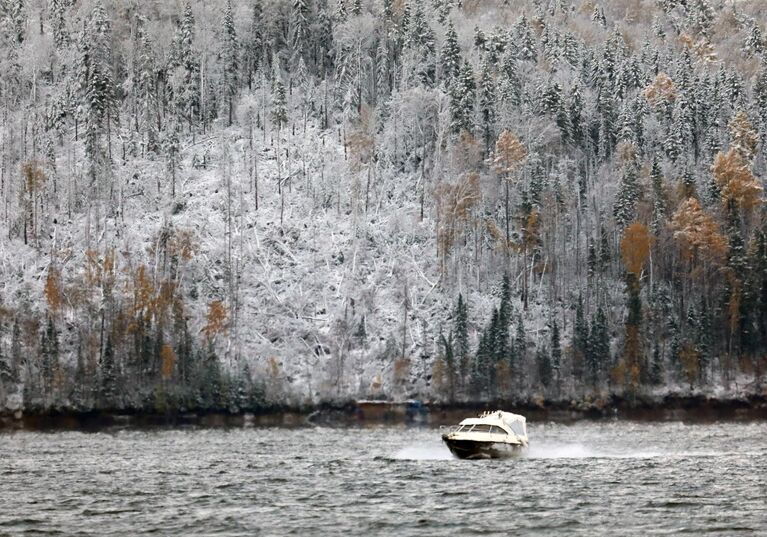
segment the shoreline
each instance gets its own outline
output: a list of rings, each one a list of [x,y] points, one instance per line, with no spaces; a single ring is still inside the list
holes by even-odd
[[[454,424],[464,418],[486,410],[501,408],[525,415],[530,422],[550,421],[559,422],[572,422],[582,420],[673,421],[702,422],[725,421],[754,421],[767,420],[767,395],[751,395],[740,398],[716,399],[699,396],[670,395],[660,398],[627,398],[615,396],[596,401],[526,401],[506,402],[422,403],[415,401],[350,401],[342,403],[322,403],[314,406],[262,408],[235,412],[221,411],[182,411],[163,413],[145,412],[134,410],[53,411],[41,413],[0,413],[0,433],[11,431],[79,431],[94,432],[118,429],[185,428],[309,427],[314,426],[339,427],[417,425],[431,427]]]

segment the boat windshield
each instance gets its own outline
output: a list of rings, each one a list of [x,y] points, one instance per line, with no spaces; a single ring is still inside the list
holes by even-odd
[[[514,421],[508,424],[514,433],[519,436],[525,436],[525,426],[523,422],[521,421]]]
[[[493,425],[483,424],[475,424],[473,425],[467,425],[461,426],[458,430],[458,432],[486,433],[495,434],[506,435],[507,433],[501,428]]]

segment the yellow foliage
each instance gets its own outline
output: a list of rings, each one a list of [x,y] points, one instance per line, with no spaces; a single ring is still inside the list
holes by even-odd
[[[727,153],[717,153],[712,169],[717,184],[720,188],[724,201],[735,201],[742,209],[749,210],[762,203],[763,189],[752,173],[740,152],[735,148],[731,148]]]
[[[440,184],[435,193],[439,209],[440,219],[437,232],[439,245],[443,260],[447,257],[453,245],[461,225],[463,225],[470,220],[471,210],[480,199],[479,174],[475,173],[469,173],[455,184],[444,182]]]
[[[512,372],[508,362],[504,360],[497,362],[496,369],[496,380],[498,392],[501,397],[511,393],[512,389]]]
[[[182,260],[187,261],[191,260],[197,250],[197,246],[195,242],[193,233],[191,230],[182,229],[176,230],[169,242],[168,247],[170,255],[178,255]]]
[[[659,72],[655,78],[644,90],[644,95],[646,99],[651,105],[656,106],[662,103],[668,103],[673,102],[676,98],[677,92],[676,87],[672,79],[665,72]]]
[[[267,364],[267,372],[268,376],[271,381],[275,381],[279,379],[281,369],[277,358],[272,356],[268,359]]]
[[[383,386],[383,381],[381,373],[376,373],[371,382],[370,387],[370,391],[375,394],[381,393]]]
[[[174,351],[169,344],[164,344],[160,352],[161,364],[161,373],[164,380],[169,380],[172,376],[176,361],[176,356]]]
[[[679,207],[673,216],[671,224],[674,231],[674,237],[682,242],[682,246],[689,255],[700,253],[707,259],[712,261],[724,259],[729,248],[726,238],[719,232],[719,228],[714,218],[705,212],[696,198],[687,198]]]
[[[447,370],[446,365],[443,359],[437,358],[432,365],[432,384],[435,392],[441,395],[448,386]]]
[[[680,43],[693,54],[703,61],[709,62],[716,61],[717,55],[713,46],[705,36],[701,36],[697,39],[694,39],[690,34],[683,32],[679,38]]]
[[[55,314],[60,310],[62,303],[61,283],[59,271],[51,264],[49,267],[44,289],[44,293],[49,307],[52,313]]]
[[[637,149],[636,145],[632,142],[628,141],[621,141],[618,145],[616,149],[618,156],[620,162],[625,165],[635,161],[637,157]]]
[[[351,156],[351,168],[355,171],[359,171],[363,166],[371,161],[374,151],[375,146],[373,137],[362,129],[356,129],[345,138],[346,146]]]
[[[133,307],[134,313],[151,313],[154,309],[154,298],[155,290],[153,282],[148,276],[146,266],[141,264],[133,275],[133,286],[134,302]]]
[[[689,342],[685,342],[679,352],[679,357],[683,372],[687,378],[688,382],[692,385],[697,377],[699,372],[699,366],[700,354],[694,346]]]
[[[393,379],[395,383],[400,384],[404,384],[408,378],[410,371],[410,363],[408,359],[403,357],[395,360],[393,370]]]
[[[537,210],[533,210],[526,218],[525,227],[523,230],[523,246],[527,248],[533,247],[536,243],[538,241],[540,229],[540,214]]]
[[[210,303],[207,318],[207,323],[203,329],[203,332],[209,341],[210,340],[214,339],[217,335],[225,332],[227,327],[227,314],[225,306],[223,302],[218,300]]]
[[[753,127],[747,115],[744,111],[738,111],[729,123],[729,129],[732,140],[731,147],[738,151],[743,158],[750,160],[754,156],[758,142],[758,133]]]
[[[518,138],[508,130],[504,130],[499,136],[495,146],[495,154],[493,160],[493,164],[495,168],[499,173],[510,174],[517,170],[527,156],[527,150]]]
[[[645,262],[649,256],[652,238],[646,226],[637,222],[632,224],[626,229],[621,242],[621,254],[623,262],[627,272],[639,275]]]
[[[36,161],[30,161],[22,164],[22,173],[24,177],[24,184],[25,190],[31,194],[41,191],[47,179],[47,177],[39,165]]]

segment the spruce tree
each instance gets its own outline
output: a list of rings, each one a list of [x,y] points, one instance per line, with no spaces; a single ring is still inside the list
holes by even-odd
[[[553,371],[551,359],[548,349],[541,345],[540,344],[536,350],[536,356],[535,356],[539,382],[547,389],[551,384],[553,379]]]
[[[663,190],[663,179],[658,161],[657,156],[654,156],[650,175],[651,176],[653,195],[653,211],[651,223],[651,228],[654,234],[658,235],[665,220],[666,216],[666,203],[665,194]]]
[[[510,48],[503,56],[501,62],[499,88],[499,96],[501,101],[515,106],[520,105],[522,94],[522,84],[518,72],[518,66],[514,55]]]
[[[557,321],[554,319],[551,325],[550,343],[551,349],[551,366],[553,378],[557,387],[558,387],[561,380],[562,352],[561,346],[560,333]]]
[[[85,151],[88,158],[91,183],[95,185],[98,177],[108,165],[109,148],[103,148],[103,140],[105,136],[109,147],[112,126],[119,121],[118,105],[112,71],[112,39],[111,25],[101,0],[97,0],[88,22],[81,34],[79,42],[78,76],[79,88],[79,109],[85,125]]]
[[[441,49],[440,58],[442,79],[448,89],[452,82],[459,72],[461,65],[461,53],[458,41],[458,37],[452,21],[449,21],[448,26],[443,44]]]
[[[310,27],[311,9],[307,0],[293,0],[290,19],[290,41],[294,63],[297,63],[298,58],[306,58],[307,54],[307,50],[310,38]]]
[[[9,393],[18,381],[18,376],[13,364],[10,356],[3,352],[2,344],[0,344],[0,386],[2,386],[6,393]]]
[[[66,47],[69,42],[69,35],[66,20],[66,14],[67,0],[50,0],[49,7],[49,16],[54,45],[60,50]]]
[[[53,393],[53,389],[56,375],[59,367],[59,339],[58,332],[53,321],[52,317],[49,316],[45,330],[43,332],[41,344],[41,376],[43,392],[44,397],[49,401]]]
[[[200,66],[197,58],[197,54],[193,47],[195,36],[195,20],[190,2],[186,2],[180,24],[174,38],[169,68],[173,74],[172,79],[172,94],[177,115],[179,119],[185,121],[191,130],[196,118],[200,117],[201,104],[200,81]]]
[[[576,314],[572,339],[572,344],[574,360],[573,374],[577,381],[581,378],[586,359],[588,352],[588,340],[589,336],[588,329],[588,323],[584,313],[582,297],[579,292],[578,301],[576,307]]]
[[[452,331],[447,339],[441,332],[439,339],[442,350],[442,354],[444,358],[445,366],[445,372],[447,379],[448,392],[449,396],[449,401],[453,401],[455,398],[456,386],[456,369],[455,348]]]
[[[463,383],[468,376],[469,370],[470,350],[469,346],[468,325],[468,306],[460,293],[458,299],[456,306],[454,316],[455,350],[455,355],[460,378]]]
[[[663,379],[663,366],[659,340],[656,338],[653,345],[653,351],[652,362],[650,368],[650,385],[657,386],[661,384]]]
[[[265,48],[263,28],[264,23],[263,16],[263,11],[261,0],[252,0],[251,9],[251,17],[247,32],[242,41],[242,63],[248,88],[250,91],[253,87],[254,76],[257,70],[264,60],[264,46]]]
[[[143,144],[148,153],[157,153],[159,140],[158,125],[159,120],[158,99],[156,92],[155,73],[157,68],[153,48],[144,24],[141,24],[138,31],[139,35],[139,42],[137,47],[136,70],[134,75],[136,80],[135,89],[139,111],[141,130],[144,136]]]
[[[478,91],[479,95],[478,102],[485,144],[485,154],[489,154],[491,139],[495,139],[495,120],[496,114],[495,109],[495,105],[497,97],[494,76],[487,61],[483,61],[481,66]]]
[[[100,379],[99,396],[101,408],[110,409],[116,408],[118,404],[117,398],[118,390],[118,373],[111,336],[108,334],[100,367]]]
[[[627,164],[624,168],[622,177],[615,203],[613,213],[620,229],[624,228],[634,220],[636,216],[636,206],[641,193],[638,181],[638,170],[636,164],[632,162]]]
[[[272,98],[272,105],[271,118],[273,123],[279,132],[282,127],[286,125],[288,120],[287,99],[285,88],[281,81],[277,78],[274,84],[274,88]]]
[[[25,0],[5,0],[5,9],[10,27],[13,37],[18,44],[22,44],[24,42],[26,35],[26,29],[28,17],[25,2]]]
[[[527,61],[536,61],[537,57],[536,46],[532,29],[526,17],[523,15],[514,26],[512,32],[514,36],[513,41],[515,43],[517,51],[517,56],[520,60]]]
[[[473,71],[469,63],[465,61],[454,84],[450,87],[450,107],[452,118],[452,128],[455,133],[459,133],[463,131],[472,132],[473,128],[473,120],[476,97],[476,86]]]
[[[587,361],[587,367],[592,385],[596,385],[603,372],[609,368],[610,364],[610,342],[609,329],[607,325],[607,319],[603,309],[600,305],[592,320],[589,338],[589,351]]]
[[[222,23],[222,28],[220,38],[220,48],[218,57],[221,70],[221,80],[222,88],[228,104],[228,125],[232,126],[234,100],[238,92],[239,86],[239,73],[240,67],[238,42],[233,17],[231,0],[227,0]]]

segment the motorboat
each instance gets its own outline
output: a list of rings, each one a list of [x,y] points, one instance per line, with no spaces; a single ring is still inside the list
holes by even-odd
[[[463,459],[485,459],[509,457],[522,452],[528,445],[528,440],[525,417],[518,414],[497,410],[482,413],[479,417],[465,419],[442,433],[442,439],[453,454],[457,457]]]

